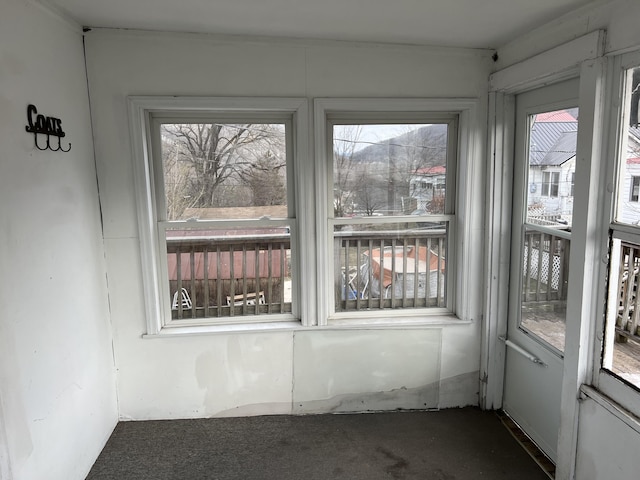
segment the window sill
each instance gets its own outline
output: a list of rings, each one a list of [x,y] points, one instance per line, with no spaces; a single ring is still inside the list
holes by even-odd
[[[365,311],[334,314],[328,320],[328,326],[343,327],[351,327],[355,328],[360,327],[366,328],[375,327],[415,327],[434,326],[457,325],[465,325],[472,324],[474,320],[462,320],[455,315],[445,311],[436,313],[431,311],[427,313],[423,310],[417,311],[393,312],[387,311]]]
[[[588,385],[583,384],[580,388],[580,393],[583,400],[586,397],[592,400],[638,433],[640,433],[640,418],[620,405],[605,394]]]
[[[195,325],[164,327],[157,333],[149,334],[145,334],[141,337],[147,339],[168,338],[172,337],[191,336],[199,336],[213,334],[228,334],[273,332],[290,331],[296,330],[302,328],[300,321],[279,321],[277,322],[251,323],[221,324]]]
[[[348,317],[332,317],[326,326],[306,326],[297,321],[281,321],[277,322],[197,325],[163,327],[158,333],[150,334],[144,334],[142,338],[147,339],[226,334],[247,334],[303,331],[382,329],[414,329],[435,327],[469,325],[474,324],[473,320],[462,320],[451,314],[433,315],[418,314],[389,317],[382,317],[380,313],[376,312],[377,318],[370,313],[366,317],[354,318],[353,314]]]

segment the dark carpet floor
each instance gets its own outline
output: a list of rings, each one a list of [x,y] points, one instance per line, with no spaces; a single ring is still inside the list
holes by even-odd
[[[367,480],[390,479],[476,480],[480,479],[549,480],[545,474],[505,428],[496,414],[473,408],[428,412],[408,412],[341,415],[275,416],[136,422],[120,422],[87,478],[91,480],[126,480],[130,479],[179,480],[215,479],[220,480],[326,480],[330,479]]]

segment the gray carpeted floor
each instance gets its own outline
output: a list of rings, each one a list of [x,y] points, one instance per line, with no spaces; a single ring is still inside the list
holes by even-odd
[[[228,480],[317,480],[340,479],[358,480],[397,479],[471,480],[486,479],[549,480],[545,474],[509,433],[495,413],[466,408],[429,412],[409,412],[339,415],[281,416],[133,422],[120,422],[87,478],[91,480],[117,479],[192,480],[205,479]]]

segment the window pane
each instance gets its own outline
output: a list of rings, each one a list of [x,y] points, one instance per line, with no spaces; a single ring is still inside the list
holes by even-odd
[[[528,154],[525,225],[522,247],[522,282],[520,327],[543,342],[562,352],[564,348],[566,325],[566,308],[569,274],[570,235],[573,210],[573,183],[575,174],[578,119],[578,108],[573,108],[540,113],[529,117],[529,150]]]
[[[638,105],[640,98],[640,68],[636,68],[629,71],[627,105],[629,109],[628,122],[624,126],[622,142],[623,158],[620,159],[619,170],[619,182],[616,221],[625,224],[640,225],[640,205],[638,205],[638,189],[640,185],[640,131],[638,119]]]
[[[412,213],[435,214],[445,213],[445,193],[448,126],[444,124],[359,124],[355,125],[337,125],[333,127],[333,204],[335,217],[403,215]]]
[[[371,309],[425,307],[446,307],[446,283],[447,273],[446,264],[447,222],[418,222],[416,223],[336,226],[334,231],[335,297],[336,311],[347,311]]]
[[[246,227],[242,229],[172,229],[166,231],[168,276],[172,307],[172,318],[176,320],[183,319],[256,315],[291,312],[291,255],[289,226],[277,227]]]
[[[640,246],[617,241],[613,243],[612,254],[618,256],[619,262],[612,262],[613,266],[618,264],[616,270],[611,272],[612,280],[611,287],[616,289],[609,295],[610,301],[615,302],[614,308],[609,308],[609,320],[611,324],[608,328],[612,330],[610,342],[605,348],[606,352],[603,361],[603,367],[609,370],[640,388],[640,297],[637,292],[640,287]]]
[[[637,293],[640,286],[640,246],[616,242],[614,253],[619,255],[619,266],[616,272],[611,272],[617,278],[615,294],[617,310],[615,319],[611,318],[613,331],[613,342],[607,347],[611,349],[608,361],[603,366],[640,388],[640,298]]]
[[[548,226],[571,226],[573,209],[573,177],[574,179],[578,120],[578,108],[573,108],[540,113],[530,117],[529,155],[527,201],[527,223]]]
[[[562,352],[564,348],[566,325],[566,309],[569,273],[570,239],[544,232],[537,231],[534,227],[527,227],[525,231],[523,250],[523,267],[521,310],[520,327]]]
[[[234,218],[287,217],[286,141],[284,124],[239,124],[204,123],[200,124],[162,124],[161,129],[161,148],[167,220]]]

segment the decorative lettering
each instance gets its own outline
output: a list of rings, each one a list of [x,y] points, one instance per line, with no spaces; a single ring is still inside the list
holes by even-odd
[[[68,152],[71,147],[71,143],[66,150],[61,147],[61,140],[66,134],[62,128],[60,119],[55,117],[38,114],[37,108],[31,103],[27,108],[27,118],[28,124],[25,128],[27,132],[34,134],[34,138],[35,146],[40,150],[47,150]],[[38,134],[46,135],[46,145],[43,149],[38,143]],[[58,137],[58,147],[53,149],[50,138],[51,136]]]

